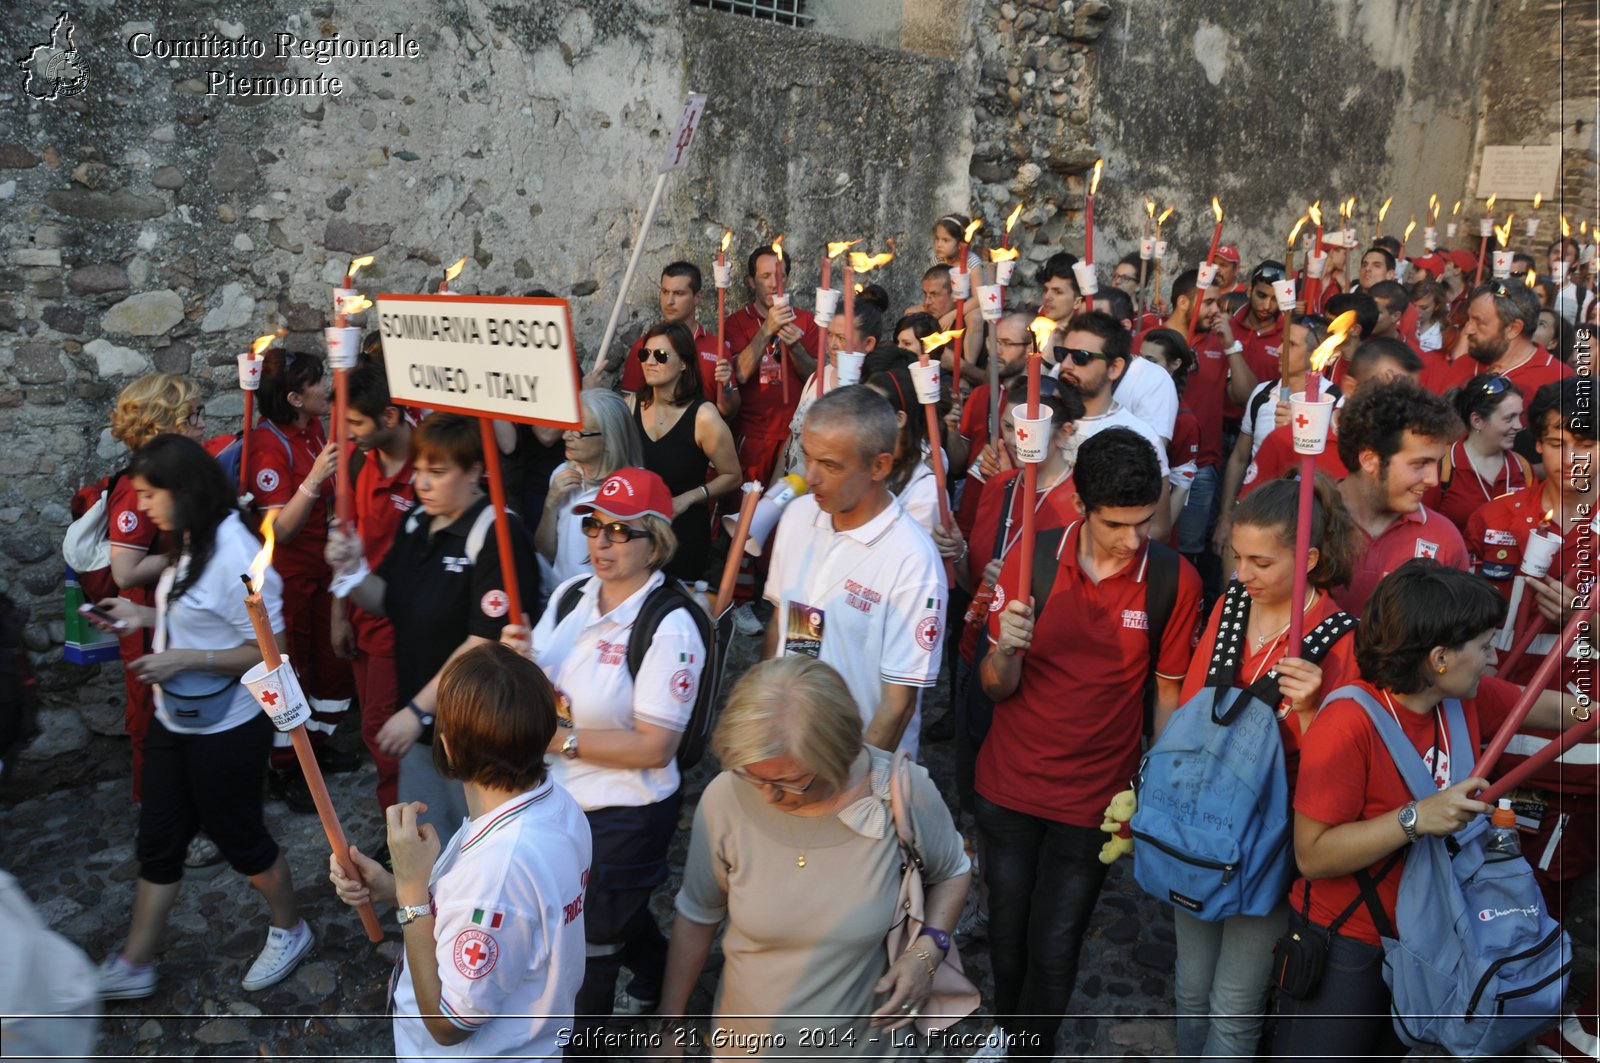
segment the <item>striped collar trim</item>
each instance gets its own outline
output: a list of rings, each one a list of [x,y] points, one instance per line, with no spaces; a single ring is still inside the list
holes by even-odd
[[[553,793],[554,785],[552,780],[548,779],[539,789],[528,795],[518,799],[492,813],[482,828],[462,845],[460,851],[464,853],[479,843],[490,834],[515,819],[528,808],[543,801]]]

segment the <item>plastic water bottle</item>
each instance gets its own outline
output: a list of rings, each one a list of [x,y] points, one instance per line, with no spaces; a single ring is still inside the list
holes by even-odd
[[[1509,799],[1501,798],[1491,816],[1491,826],[1485,843],[1486,859],[1492,861],[1510,859],[1521,855],[1519,834],[1516,824],[1516,816]]]
[[[714,605],[709,590],[709,583],[705,580],[696,580],[693,585],[691,595],[698,605],[710,616],[714,619]]]

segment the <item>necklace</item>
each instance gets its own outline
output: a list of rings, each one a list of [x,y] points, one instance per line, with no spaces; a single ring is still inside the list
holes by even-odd
[[[1293,619],[1291,614],[1290,621],[1286,621],[1282,626],[1269,633],[1254,635],[1255,648],[1258,653],[1266,645],[1286,633]],[[1316,594],[1315,588],[1308,588],[1306,599],[1303,603],[1301,613],[1305,612],[1315,600]]]
[[[796,867],[802,869],[808,866],[806,851],[811,848],[830,815],[826,814],[815,817],[816,823],[803,845],[795,842],[795,834],[789,821],[797,817],[784,813],[786,817],[785,831],[789,838],[791,844],[797,849]]]

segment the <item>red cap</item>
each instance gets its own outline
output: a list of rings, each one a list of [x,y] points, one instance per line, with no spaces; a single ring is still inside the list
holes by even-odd
[[[623,468],[616,471],[602,483],[594,501],[577,504],[571,509],[574,514],[582,515],[597,511],[606,513],[623,521],[649,515],[657,516],[670,522],[672,518],[672,495],[661,477],[655,473],[641,468]]]
[[[1409,262],[1416,268],[1429,271],[1436,277],[1442,275],[1445,265],[1445,258],[1440,254],[1436,252],[1417,257],[1410,257]]]
[[[1475,271],[1477,266],[1477,259],[1471,252],[1463,249],[1456,249],[1442,252],[1443,257],[1455,263],[1463,273],[1471,273]]]
[[[1218,247],[1216,257],[1221,260],[1229,262],[1237,265],[1241,263],[1241,259],[1239,251],[1237,247],[1233,245],[1222,245]]]

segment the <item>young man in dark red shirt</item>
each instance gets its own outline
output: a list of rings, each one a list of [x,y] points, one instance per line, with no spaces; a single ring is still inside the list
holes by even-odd
[[[774,305],[779,265],[777,255],[770,247],[760,247],[748,256],[746,283],[750,300],[725,321],[725,335],[735,359],[734,372],[742,403],[732,426],[744,479],[767,483],[788,441],[791,419],[800,399],[802,384],[814,372],[823,341],[812,314],[801,308]]]

